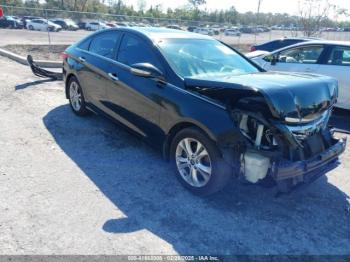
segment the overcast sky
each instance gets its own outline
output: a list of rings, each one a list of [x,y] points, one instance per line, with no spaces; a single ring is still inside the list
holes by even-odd
[[[227,9],[233,5],[239,12],[244,12],[251,11],[256,12],[257,8],[258,0],[207,0],[206,7],[211,10],[218,9]],[[261,8],[261,12],[284,13],[297,14],[298,8],[298,0],[262,0]],[[146,0],[147,6],[161,4],[165,9],[169,7],[174,8],[185,5],[189,2],[186,0]],[[331,3],[343,8],[350,10],[350,0],[329,0]],[[126,3],[133,4],[136,8],[138,5],[138,0],[127,0]]]

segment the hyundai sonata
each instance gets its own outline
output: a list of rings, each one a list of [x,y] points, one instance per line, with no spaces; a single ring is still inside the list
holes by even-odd
[[[332,108],[337,99],[338,89],[337,81],[329,77],[306,74],[280,73],[267,72],[230,47],[208,36],[171,29],[151,28],[120,28],[100,31],[89,36],[68,48],[64,55],[64,74],[66,94],[73,112],[79,116],[84,116],[90,111],[102,114],[121,123],[145,139],[148,143],[162,151],[165,158],[170,159],[181,183],[192,192],[202,195],[211,194],[223,188],[232,176],[249,183],[263,183],[270,180],[282,191],[288,191],[295,185],[325,171],[345,149],[346,140],[334,138],[328,124]]]

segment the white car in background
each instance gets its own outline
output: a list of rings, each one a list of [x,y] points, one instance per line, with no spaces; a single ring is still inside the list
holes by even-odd
[[[59,32],[62,28],[61,26],[54,23],[45,19],[34,19],[29,21],[27,21],[26,25],[27,29],[32,30],[45,31]]]
[[[256,51],[246,54],[246,56],[266,70],[271,71],[280,71],[297,72],[319,74],[333,77],[337,79],[339,83],[339,97],[336,106],[345,109],[350,109],[350,42],[320,40],[315,41],[310,41],[297,44],[280,49],[272,52],[260,51]]]
[[[111,28],[111,26],[109,26],[106,24],[102,22],[97,22],[93,21],[95,22],[90,22],[86,23],[86,24],[85,28],[89,31],[95,31],[105,29]]]
[[[241,36],[241,32],[237,29],[225,29],[224,33],[226,37],[227,36]]]
[[[205,35],[213,36],[214,35],[214,31],[212,29],[206,28],[197,28],[193,30],[195,31],[193,32]]]

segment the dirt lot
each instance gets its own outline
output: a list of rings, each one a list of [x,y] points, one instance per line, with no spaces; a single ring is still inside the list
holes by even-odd
[[[90,32],[83,30],[79,30],[74,32],[70,31],[52,32],[49,34],[46,32],[23,30],[0,29],[0,46],[13,45],[48,45],[50,43],[54,45],[69,45],[77,41],[90,33]],[[293,32],[287,31],[272,31],[265,33],[260,33],[256,36],[253,34],[244,34],[240,37],[232,36],[225,36],[222,34],[214,37],[228,44],[238,48],[244,52],[248,52],[250,47],[254,43],[261,43],[275,39],[285,37],[291,37]],[[321,37],[329,40],[350,41],[350,32],[324,32]]]
[[[67,45],[21,45],[17,44],[19,45],[9,45],[2,47],[4,49],[12,52],[16,54],[21,55],[25,57],[29,54],[31,54],[34,59],[57,61],[62,59],[60,56],[63,51],[69,46]]]
[[[7,45],[3,47],[1,47],[1,48],[22,56],[25,57],[29,54],[35,59],[33,60],[45,60],[58,61],[62,59],[61,57],[62,51],[63,53],[68,46],[69,45],[50,45],[52,46],[46,45]],[[233,47],[241,51],[242,52],[248,52],[250,47],[250,45],[242,44],[240,45],[233,45]]]
[[[0,254],[201,254],[350,254],[350,146],[342,156],[338,167],[308,186],[290,195],[275,198],[273,189],[239,185],[232,181],[224,191],[214,196],[202,199],[194,196],[183,189],[159,154],[119,127],[101,117],[92,115],[86,118],[77,118],[70,110],[64,97],[63,83],[46,81],[32,76],[29,68],[0,57],[0,123]],[[331,120],[336,127],[350,132],[350,116],[336,116]]]

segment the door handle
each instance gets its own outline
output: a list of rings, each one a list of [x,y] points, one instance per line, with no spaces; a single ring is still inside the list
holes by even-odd
[[[109,78],[113,81],[119,81],[119,78],[115,75],[117,74],[112,73],[108,73]]]
[[[306,68],[305,71],[306,72],[312,72],[314,71],[310,68]]]
[[[80,62],[84,63],[86,60],[84,57],[80,57],[78,58]]]

